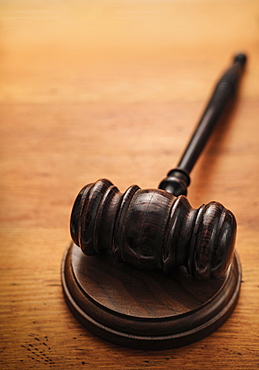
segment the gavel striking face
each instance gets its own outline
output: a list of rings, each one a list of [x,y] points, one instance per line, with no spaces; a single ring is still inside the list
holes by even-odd
[[[88,255],[100,254],[110,251],[114,259],[119,262],[127,262],[137,267],[145,269],[161,269],[167,273],[173,271],[179,266],[185,266],[190,274],[196,278],[216,278],[222,276],[227,270],[233,256],[236,231],[236,223],[234,215],[219,203],[212,202],[197,209],[193,209],[185,197],[190,180],[189,174],[228,103],[235,95],[236,89],[246,62],[246,54],[237,54],[232,64],[226,71],[218,82],[198,125],[177,167],[169,172],[168,177],[160,183],[160,189],[150,190],[142,190],[137,186],[132,186],[123,194],[108,180],[100,180],[83,188],[77,197],[71,214],[71,233],[73,241]]]
[[[223,207],[220,203],[212,202],[197,209],[193,209],[185,196],[176,197],[163,190],[156,189],[152,190],[142,190],[137,186],[131,186],[123,195],[109,180],[103,179],[93,184],[89,184],[80,191],[75,201],[71,217],[71,233],[73,241],[88,255],[100,254],[109,251],[117,262],[127,262],[137,267],[145,269],[161,269],[167,273],[173,271],[179,266],[185,266],[190,274],[197,278],[212,278],[219,277],[225,273],[232,259],[236,230],[236,223],[235,218],[231,212]]]

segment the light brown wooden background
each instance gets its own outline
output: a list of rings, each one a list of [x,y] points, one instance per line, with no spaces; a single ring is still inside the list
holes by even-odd
[[[258,0],[176,1],[133,1],[104,0],[88,1],[42,1],[2,0],[0,4],[1,38],[0,64],[1,78],[1,134],[0,193],[1,201],[0,320],[0,365],[2,369],[56,368],[61,369],[102,368],[117,369],[256,369],[259,365],[259,268],[259,202],[258,198],[259,128],[259,6]],[[175,166],[217,79],[230,62],[235,52],[240,50],[247,51],[249,59],[236,107],[225,128],[215,134],[193,172],[189,199],[194,208],[212,200],[218,200],[234,212],[238,221],[238,235],[236,247],[242,261],[243,277],[241,296],[234,313],[218,331],[202,341],[180,349],[153,352],[125,349],[105,342],[89,333],[76,322],[64,303],[60,280],[60,266],[63,253],[70,240],[68,225],[72,203],[81,186],[102,177],[108,177],[122,190],[135,183],[144,188],[156,187],[169,169]]]

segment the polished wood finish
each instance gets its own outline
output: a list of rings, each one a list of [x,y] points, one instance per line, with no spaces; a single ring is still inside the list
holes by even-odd
[[[72,313],[85,327],[97,335],[109,341],[122,346],[139,349],[157,350],[180,347],[204,338],[222,325],[232,312],[236,305],[239,296],[241,280],[241,266],[237,255],[234,256],[233,263],[224,276],[218,279],[198,281],[190,277],[185,269],[179,269],[168,275],[158,272],[143,271],[130,266],[119,265],[111,258],[105,257],[87,257],[77,246],[72,244],[64,255],[62,266],[62,284],[66,301]]]
[[[129,187],[123,195],[109,180],[103,179],[92,184],[86,185],[79,193],[74,203],[70,224],[72,239],[82,250],[87,255],[104,254],[110,251],[114,260],[118,262],[127,262],[138,268],[147,269],[162,269],[165,273],[170,273],[180,266],[185,266],[187,270],[193,277],[207,279],[220,277],[225,273],[232,260],[236,236],[236,221],[234,215],[217,202],[211,202],[196,209],[192,208],[185,196],[176,197],[166,191],[155,189],[142,190],[136,185]]]
[[[227,210],[221,205],[214,202],[195,210],[191,208],[185,197],[174,198],[180,195],[186,195],[190,179],[189,174],[205,146],[219,119],[231,100],[235,97],[240,78],[247,60],[246,55],[241,53],[235,56],[232,64],[223,75],[218,82],[195,131],[177,167],[168,173],[168,177],[160,183],[159,188],[166,191],[154,190],[142,190],[137,186],[132,186],[122,195],[110,181],[103,179],[93,184],[86,185],[79,193],[75,201],[72,212],[70,225],[71,235],[75,244],[79,246],[86,255],[102,254],[109,251],[117,262],[128,262],[139,268],[148,269],[161,269],[165,272],[172,272],[179,266],[185,266],[188,272],[195,277],[204,278],[213,278],[222,276],[226,271],[232,259],[236,232],[236,222],[232,213]]]
[[[256,369],[258,365],[259,288],[258,208],[259,160],[258,130],[259,64],[258,1],[251,0],[225,1],[221,0],[165,1],[48,1],[15,0],[0,2],[1,34],[1,110],[0,139],[1,143],[0,180],[1,261],[0,298],[0,369],[123,369],[155,369],[164,370],[170,368],[189,370]],[[228,65],[232,55],[241,50],[247,52],[249,61],[240,88],[240,97],[226,125],[215,133],[193,172],[188,198],[194,208],[216,199],[235,214],[238,225],[236,247],[242,266],[242,279],[240,295],[236,308],[225,324],[207,338],[182,348],[159,351],[132,350],[109,343],[92,334],[78,323],[64,302],[60,277],[60,262],[70,239],[69,218],[75,195],[81,186],[102,177],[110,178],[123,192],[131,184],[137,184],[142,188],[156,188],[158,182],[177,160],[209,95],[220,68]]]
[[[189,175],[206,145],[211,135],[217,126],[219,126],[220,121],[229,109],[231,104],[235,100],[240,81],[247,61],[247,56],[243,53],[239,53],[234,57],[233,62],[227,69],[219,79],[194,132],[178,163],[177,167],[169,171],[166,178],[160,183],[159,188],[177,196],[182,195],[187,195],[187,188],[190,183],[190,177]]]

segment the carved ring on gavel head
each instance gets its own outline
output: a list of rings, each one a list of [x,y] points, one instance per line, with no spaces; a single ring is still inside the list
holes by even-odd
[[[197,278],[204,278],[219,277],[225,273],[231,261],[233,254],[236,230],[236,223],[234,215],[219,203],[212,202],[197,209],[192,209],[187,199],[184,195],[176,197],[163,190],[158,189],[150,190],[141,190],[137,185],[131,186],[123,195],[109,180],[103,179],[82,188],[74,203],[71,218],[71,233],[74,243],[78,245],[86,255],[102,254],[110,250],[114,259],[118,262],[127,262],[135,266],[145,269],[161,269],[167,273],[175,270],[176,266],[185,266],[190,274]]]

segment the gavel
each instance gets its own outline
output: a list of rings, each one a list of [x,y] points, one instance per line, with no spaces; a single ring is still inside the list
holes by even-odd
[[[125,262],[142,269],[162,269],[166,274],[174,271],[180,266],[184,266],[194,278],[208,279],[221,277],[227,270],[233,258],[236,233],[236,221],[233,213],[219,203],[214,201],[195,209],[191,207],[186,197],[188,187],[190,183],[190,173],[199,156],[204,148],[212,132],[229,103],[236,94],[237,88],[247,59],[245,54],[240,53],[236,55],[231,66],[227,69],[216,85],[205,110],[176,168],[172,169],[160,184],[158,189],[141,189],[136,185],[132,185],[123,194],[109,180],[103,179],[85,186],[79,193],[74,203],[71,216],[70,227],[71,235],[75,244],[79,246],[86,255],[90,255],[110,253],[116,262]]]

